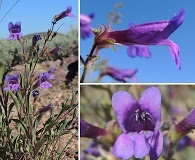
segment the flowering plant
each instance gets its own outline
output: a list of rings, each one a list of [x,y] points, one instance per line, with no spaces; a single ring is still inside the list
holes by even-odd
[[[57,78],[53,74],[56,72],[54,67],[45,72],[41,71],[37,67],[39,62],[51,55],[56,54],[62,47],[58,46],[50,51],[49,47],[49,43],[57,36],[57,32],[54,31],[55,26],[60,19],[67,17],[75,17],[72,13],[72,8],[70,5],[65,11],[54,16],[51,27],[43,38],[40,34],[35,34],[32,38],[32,44],[29,50],[26,49],[25,40],[22,35],[22,22],[16,22],[14,26],[13,22],[8,23],[8,29],[10,33],[8,40],[18,41],[22,49],[22,62],[24,67],[22,70],[13,72],[13,65],[10,65],[6,70],[2,77],[2,80],[0,86],[1,91],[0,96],[0,159],[11,159],[15,160],[22,159],[31,159],[35,160],[42,159],[63,159],[68,156],[66,154],[67,148],[70,144],[72,139],[76,136],[78,130],[74,131],[77,127],[77,117],[76,110],[77,112],[76,91],[72,91],[71,96],[66,96],[65,100],[61,103],[59,109],[57,103],[51,103],[51,99],[45,99],[41,101],[44,92],[51,92],[50,88],[54,87],[53,81]],[[45,44],[39,50],[38,43],[43,39]],[[62,144],[65,137],[67,138],[66,145]],[[71,132],[74,130],[73,135]]]

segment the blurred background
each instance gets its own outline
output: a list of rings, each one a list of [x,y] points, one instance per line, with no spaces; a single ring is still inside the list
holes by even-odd
[[[193,6],[195,6],[195,1],[188,2],[180,1],[176,3],[175,1],[161,1],[151,0],[145,1],[139,0],[133,1],[123,0],[125,1],[114,0],[105,2],[104,0],[93,1],[89,0],[81,0],[80,4],[81,6],[80,12],[87,15],[94,13],[95,15],[91,22],[91,27],[95,28],[99,28],[98,24],[99,25],[111,25],[112,30],[123,30],[128,28],[131,23],[139,24],[143,23],[156,21],[169,20],[184,7],[185,11],[185,19],[183,23],[175,32],[171,34],[169,38],[173,41],[179,46],[180,50],[180,57],[182,64],[181,70],[178,69],[174,61],[170,55],[169,50],[167,46],[148,46],[152,56],[151,58],[139,58],[141,57],[132,58],[127,55],[127,46],[116,46],[118,53],[110,49],[104,49],[99,52],[100,58],[96,63],[90,70],[86,78],[86,82],[96,82],[99,75],[105,66],[117,67],[121,69],[138,69],[138,73],[135,74],[137,81],[147,83],[158,82],[162,83],[167,82],[181,82],[179,83],[188,82],[195,82],[195,77],[191,69],[195,67],[194,61],[195,57],[194,47],[193,43],[195,35],[195,26],[193,22],[195,11]],[[85,59],[89,52],[93,43],[94,36],[93,35],[89,38],[81,39],[81,56]],[[117,82],[108,76],[104,76],[99,82]],[[81,74],[83,69],[81,64]],[[128,82],[133,82],[130,78]]]
[[[80,113],[82,118],[89,123],[109,131],[109,134],[106,136],[99,137],[97,141],[89,138],[85,138],[81,137],[80,140],[81,159],[83,158],[91,160],[95,159],[100,160],[116,160],[112,153],[112,147],[116,139],[121,132],[121,130],[116,121],[116,117],[112,108],[111,101],[112,96],[115,92],[120,90],[129,92],[131,94],[138,100],[140,99],[141,95],[145,89],[151,87],[151,85],[114,85],[81,85],[80,92]],[[168,151],[168,147],[169,141],[167,137],[167,133],[170,126],[170,119],[178,122],[184,118],[188,113],[195,105],[195,85],[156,85],[160,90],[162,96],[161,109],[162,118],[161,125],[161,131],[163,131],[164,141],[164,146],[162,155],[159,159],[163,160],[163,156],[167,156]],[[179,160],[193,160],[195,156],[195,133],[189,133],[186,137],[179,142],[176,148],[176,151],[173,158]],[[146,160],[149,160],[149,157],[145,157]]]

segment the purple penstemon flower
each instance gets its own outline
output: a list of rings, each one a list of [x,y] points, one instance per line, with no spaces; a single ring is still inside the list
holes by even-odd
[[[151,87],[144,91],[139,101],[139,103],[130,93],[123,91],[119,91],[115,93],[112,98],[112,106],[114,110],[118,123],[121,128],[123,132],[117,139],[113,147],[113,152],[116,157],[124,159],[128,159],[133,156],[137,158],[142,158],[147,155],[150,154],[150,159],[155,160],[161,155],[163,147],[163,137],[161,132],[159,129],[161,122],[161,93],[157,87]]]
[[[112,78],[118,81],[124,82],[125,83],[127,78],[133,78],[133,76],[137,73],[137,69],[133,70],[134,69],[120,69],[113,67],[108,67],[106,68],[101,72],[100,77],[107,75],[111,76]]]
[[[57,47],[50,51],[50,54],[54,54],[58,52],[60,50],[61,50],[62,47],[61,46],[57,46]]]
[[[90,25],[91,20],[94,18],[94,13],[92,13],[89,15],[80,14],[80,22],[81,34],[81,38],[84,39],[85,39],[91,36],[92,32],[92,29]]]
[[[5,79],[7,84],[7,86],[3,89],[5,90],[16,91],[20,89],[20,84],[18,82],[19,75],[17,74],[12,75],[14,76],[10,75],[6,75]]]
[[[47,81],[50,79],[54,80],[52,79],[54,79],[53,75],[50,74],[55,70],[53,68],[48,71],[49,72],[40,73],[39,78],[39,86],[43,88],[49,88],[54,86],[52,84]]]
[[[54,106],[51,102],[49,105],[48,103],[48,105],[44,107],[39,110],[39,113],[43,113],[48,111],[52,109]]]
[[[193,108],[184,119],[182,119],[179,123],[175,124],[174,122],[169,132],[168,136],[171,142],[174,143],[178,142],[181,138],[190,132],[194,129],[195,129],[195,108]]]
[[[56,22],[63,18],[68,17],[74,17],[76,16],[71,13],[72,11],[72,6],[67,6],[67,9],[59,14],[54,16],[54,22]]]
[[[18,40],[22,38],[21,27],[21,22],[16,22],[15,25],[11,22],[9,23],[8,24],[8,29],[10,33],[10,35],[8,39],[9,40]]]
[[[95,138],[97,138],[99,136],[105,136],[107,133],[107,131],[103,129],[93,125],[87,122],[81,118],[80,121],[80,137]]]
[[[37,42],[38,41],[42,39],[40,35],[39,34],[35,34],[32,39],[32,44],[36,44]]]
[[[101,26],[100,30],[96,33],[95,42],[96,45],[104,46],[112,44],[131,45],[164,45],[169,47],[171,55],[175,61],[179,69],[181,69],[181,63],[179,55],[180,50],[178,46],[174,42],[167,38],[183,23],[184,19],[184,14],[185,12],[183,8],[179,13],[178,13],[170,20],[161,21],[146,23],[138,25],[135,25],[125,30],[111,31],[110,27],[105,27],[104,31]]]

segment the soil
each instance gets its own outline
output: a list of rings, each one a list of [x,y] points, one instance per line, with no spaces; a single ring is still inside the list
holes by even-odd
[[[64,58],[60,60],[59,59],[55,61],[47,61],[40,63],[42,64],[37,64],[36,71],[37,71],[37,75],[41,72],[45,72],[49,70],[50,68],[54,68],[54,72],[52,74],[55,78],[55,80],[53,80],[49,81],[53,84],[53,87],[48,89],[43,89],[39,87],[37,89],[40,93],[39,97],[34,104],[35,108],[38,110],[44,106],[48,105],[50,103],[54,104],[55,108],[55,112],[57,112],[66,98],[70,98],[68,102],[69,104],[71,99],[73,91],[77,96],[78,90],[78,57],[73,54],[69,54],[68,57]],[[76,121],[72,124],[71,129],[71,133],[65,135],[61,137],[60,146],[63,148],[67,144],[70,139],[71,141],[66,148],[65,152],[66,156],[62,159],[73,160],[79,159],[78,158],[78,97],[76,97],[75,107],[76,105],[77,107],[77,116]],[[19,65],[12,68],[14,73],[19,73],[19,72],[24,70],[24,66],[20,65]],[[45,121],[46,120],[50,113],[49,111],[47,114],[46,112],[43,121]],[[72,113],[69,113],[66,117],[67,119],[72,117]]]

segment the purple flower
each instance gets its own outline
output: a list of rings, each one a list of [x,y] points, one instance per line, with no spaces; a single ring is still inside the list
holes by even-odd
[[[186,117],[177,124],[176,125],[176,132],[182,136],[186,135],[187,134],[193,130],[194,128],[195,130],[195,109],[192,109]]]
[[[80,121],[80,137],[94,138],[94,139],[98,137],[99,136],[103,136],[107,134],[107,131],[101,128],[95,126],[86,122],[86,121],[81,118]]]
[[[52,84],[47,81],[50,79],[52,79],[53,81],[54,77],[50,74],[55,70],[53,68],[51,69],[47,72],[41,73],[39,76],[39,86],[43,88],[49,88],[53,86]]]
[[[10,40],[17,40],[21,38],[22,38],[21,27],[21,22],[16,22],[15,26],[11,21],[9,24],[8,22],[8,27],[10,34],[9,38],[7,39]]]
[[[54,22],[56,22],[65,17],[74,17],[76,16],[71,13],[72,11],[72,6],[67,6],[67,7],[66,11],[64,11],[59,14],[54,16]]]
[[[20,89],[20,84],[18,82],[19,75],[17,74],[12,75],[14,76],[10,75],[6,75],[5,79],[7,84],[7,85],[4,89],[4,90],[8,90],[15,91]]]
[[[185,149],[185,148],[190,146],[195,147],[195,141],[190,138],[191,137],[185,136],[178,142],[176,150],[181,151],[181,150]]]
[[[60,46],[58,46],[55,48],[51,51],[50,50],[50,54],[54,54],[58,52],[62,47]]]
[[[127,48],[127,52],[130,57],[135,58],[136,56],[141,57],[150,58],[151,56],[151,54],[147,46],[145,45],[128,45]],[[137,24],[134,23],[131,23],[129,26],[129,28]]]
[[[90,24],[91,21],[94,17],[94,13],[92,13],[89,15],[80,14],[80,21],[81,35],[82,39],[85,39],[91,36],[92,32],[92,30]]]
[[[164,45],[169,47],[171,55],[175,61],[179,69],[181,69],[181,62],[179,56],[180,49],[179,48],[176,44],[169,39],[167,38],[183,23],[184,19],[184,14],[185,12],[183,8],[179,13],[174,16],[171,20],[162,21],[146,23],[138,25],[135,25],[125,30],[113,31],[108,27],[105,27],[104,31],[103,31],[101,26],[100,29],[96,35],[95,41],[96,45],[103,46],[105,47],[106,45],[108,46],[111,44],[133,45]]]
[[[33,89],[32,94],[35,100],[36,99],[37,99],[39,95],[39,91],[38,90],[34,90]]]
[[[123,132],[117,139],[113,147],[113,152],[116,157],[124,159],[128,159],[133,156],[137,158],[142,158],[147,155],[150,154],[150,159],[155,160],[161,155],[163,147],[163,137],[161,132],[159,129],[161,122],[161,93],[157,87],[151,87],[144,91],[139,101],[139,102],[130,94],[124,91],[119,91],[114,94],[112,98],[112,104],[118,123],[121,128]]]
[[[150,58],[151,56],[150,52],[147,46],[145,45],[128,45],[127,48],[127,52],[130,57],[135,58],[137,56],[141,57]]]
[[[52,109],[54,106],[51,102],[50,104],[45,107],[41,108],[39,111],[39,113],[43,113],[48,111]]]
[[[168,134],[168,136],[171,142],[174,143],[178,142],[181,138],[190,132],[194,129],[195,129],[195,108],[191,110],[186,117],[179,122],[180,123],[175,124],[175,122],[173,122],[173,123],[170,130]]]
[[[112,78],[118,81],[124,82],[125,83],[127,78],[133,78],[133,76],[137,73],[137,69],[133,70],[134,69],[120,69],[112,67],[106,67],[108,68],[104,69],[100,75],[100,77],[107,75],[111,76]]]
[[[40,35],[39,34],[35,34],[32,39],[32,43],[34,44],[38,43],[36,42],[42,39]]]

